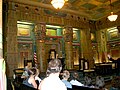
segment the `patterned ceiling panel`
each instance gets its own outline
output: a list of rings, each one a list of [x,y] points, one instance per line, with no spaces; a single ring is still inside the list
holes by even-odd
[[[118,5],[120,5],[120,0],[116,1],[112,3],[113,6]]]
[[[96,6],[96,5],[88,3],[86,3],[82,5],[84,7],[89,10],[93,9],[98,6]]]
[[[96,10],[100,13],[104,13],[106,10],[106,8],[99,8]]]
[[[58,11],[61,12],[62,12],[62,14],[60,13],[58,15],[62,16],[62,15],[64,16],[65,15],[68,13],[74,14],[78,14],[77,15],[86,17],[92,20],[98,20],[104,17],[109,15],[111,10],[110,9],[110,0],[68,0],[65,4],[61,10]],[[46,5],[43,6],[46,6],[46,7],[43,8],[46,8],[47,7],[47,10],[48,8],[47,6],[48,6],[52,8],[49,9],[55,11],[56,11],[54,7],[53,8],[50,2],[52,1],[50,0],[29,0],[27,1],[32,1],[33,3],[36,2],[41,3]],[[120,0],[111,0],[111,1],[113,8],[112,7],[113,11],[114,12],[116,13],[120,11]],[[63,11],[65,13],[63,14]],[[53,11],[49,11],[51,12]]]
[[[95,0],[102,3],[105,3],[109,1],[110,0]]]
[[[72,3],[76,2],[76,0],[69,0],[70,3]],[[78,0],[78,1],[79,1],[80,0]]]

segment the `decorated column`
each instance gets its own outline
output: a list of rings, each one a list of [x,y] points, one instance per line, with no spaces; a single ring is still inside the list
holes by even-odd
[[[81,54],[82,56],[81,57],[87,60],[89,68],[90,69],[94,67],[94,62],[92,49],[91,36],[89,28],[88,30],[86,29],[83,30],[82,29],[80,34],[81,38],[80,40],[81,46]]]
[[[36,50],[37,55],[37,59],[39,64],[40,70],[41,72],[45,72],[47,67],[47,60],[45,58],[45,44],[46,30],[46,24],[44,23],[39,23],[37,24],[36,25],[36,30],[35,28],[36,38],[36,48],[37,52]]]
[[[69,69],[73,69],[73,63],[74,65],[73,56],[73,49],[72,45],[73,37],[73,31],[72,27],[70,27],[66,26],[64,32],[65,46],[65,52],[66,58],[65,56],[66,64],[66,68]]]
[[[7,29],[5,34],[6,38],[5,37],[6,41],[6,45],[5,43],[6,49],[5,53],[4,51],[5,55],[5,59],[7,64],[7,74],[9,77],[13,76],[13,70],[16,68],[18,68],[18,50],[17,35],[17,19],[16,12],[14,11],[9,10],[8,12]]]
[[[96,35],[97,33],[96,37],[97,36],[98,49],[99,57],[98,55],[99,61],[99,63],[106,62],[107,62],[108,58],[107,60],[107,43],[106,30],[101,30],[97,31]]]

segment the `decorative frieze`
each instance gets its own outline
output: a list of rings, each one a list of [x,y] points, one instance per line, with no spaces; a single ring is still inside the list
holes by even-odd
[[[69,14],[63,17],[60,16],[56,14],[56,15],[47,14],[44,10],[46,9],[39,7],[38,7],[22,4],[11,2],[9,2],[9,9],[8,7],[9,12],[12,12],[10,13],[17,16],[17,20],[26,20],[34,22],[42,22],[54,24],[61,25],[66,25],[64,26],[68,25],[73,27],[82,28],[88,28],[89,26],[88,20],[83,17],[80,17],[76,15],[72,15],[68,13],[66,14]],[[13,14],[13,13],[14,10],[14,13],[17,13],[15,14]],[[12,16],[11,14],[10,16]]]

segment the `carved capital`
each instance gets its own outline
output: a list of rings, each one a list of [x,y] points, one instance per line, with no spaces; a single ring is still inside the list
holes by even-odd
[[[39,40],[45,40],[46,34],[46,25],[42,23],[43,24],[39,23],[41,24],[37,24],[35,29],[36,39]]]
[[[65,27],[64,32],[65,43],[66,42],[72,42],[73,38],[73,31],[72,27]]]

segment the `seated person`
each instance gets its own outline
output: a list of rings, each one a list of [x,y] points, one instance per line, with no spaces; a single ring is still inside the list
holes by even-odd
[[[36,68],[32,68],[28,70],[28,76],[29,74],[28,78],[26,78],[23,82],[23,84],[33,88],[36,88],[37,90],[37,85],[35,79],[36,72]]]
[[[31,62],[27,62],[27,64],[24,69],[24,71],[21,77],[21,78],[26,79],[29,75],[28,76],[28,71],[31,67],[31,65],[32,67]]]
[[[47,72],[47,77],[42,80],[40,84],[38,89],[41,90],[67,90],[67,89],[64,83],[60,80],[59,75],[62,69],[62,65],[60,60],[58,59],[53,59],[52,61],[51,59],[48,65],[47,71],[46,74]]]
[[[119,76],[115,76],[112,78],[110,90],[120,90],[120,77]]]
[[[105,82],[104,83],[104,78],[101,76],[97,76],[96,79],[96,86],[99,88],[104,88]]]
[[[78,81],[78,76],[79,76],[77,72],[74,72],[73,75],[73,77],[71,81],[69,82],[73,85],[80,86],[84,86],[84,84],[82,84],[82,83]]]
[[[71,84],[68,80],[70,76],[70,75],[69,71],[65,70],[64,69],[62,76],[63,80],[62,78],[62,81],[65,85],[67,88],[72,88],[72,85]]]
[[[89,76],[85,76],[84,79],[85,81],[85,85],[88,86],[92,86],[92,78]]]

